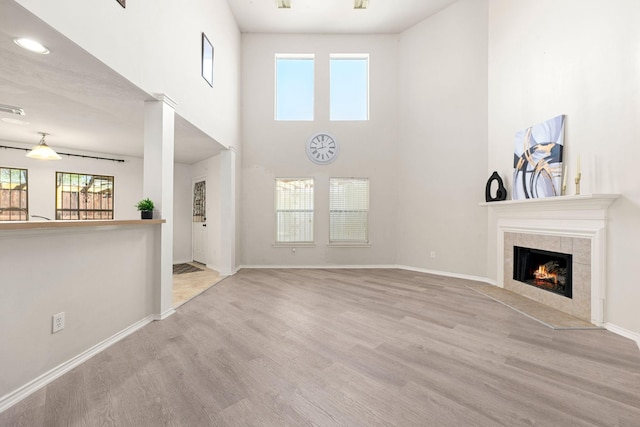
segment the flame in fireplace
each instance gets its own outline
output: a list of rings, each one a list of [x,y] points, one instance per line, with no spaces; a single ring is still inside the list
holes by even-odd
[[[559,283],[558,282],[558,275],[555,273],[548,272],[546,266],[544,265],[540,265],[537,270],[533,272],[533,276],[534,276],[536,280],[543,281],[551,282],[551,281],[555,284]]]

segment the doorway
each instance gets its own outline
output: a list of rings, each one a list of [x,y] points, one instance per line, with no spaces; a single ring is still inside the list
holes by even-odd
[[[206,265],[207,263],[207,239],[206,206],[206,179],[199,179],[194,181],[193,186],[193,202],[192,237],[192,257],[193,261]]]

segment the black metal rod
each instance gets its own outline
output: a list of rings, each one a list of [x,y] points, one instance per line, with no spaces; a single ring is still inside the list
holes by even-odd
[[[117,159],[101,157],[85,155],[81,155],[68,153],[57,152],[57,154],[61,155],[70,156],[93,159],[110,161],[122,163],[126,161],[122,159]],[[29,152],[32,149],[21,148],[8,146],[0,145],[0,148],[9,149],[20,150]]]

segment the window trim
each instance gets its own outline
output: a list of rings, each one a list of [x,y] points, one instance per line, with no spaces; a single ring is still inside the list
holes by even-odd
[[[274,56],[274,97],[273,101],[274,111],[274,122],[311,122],[315,121],[316,111],[315,112],[316,92],[316,69],[315,53],[276,53]],[[306,119],[293,120],[291,119],[278,119],[278,59],[307,60],[313,60],[313,81],[312,104],[311,119]]]
[[[89,221],[112,220],[115,218],[115,176],[102,174],[98,174],[74,172],[56,171],[54,184],[55,186],[55,220],[64,220],[59,217],[59,214],[63,212],[78,212],[78,218],[76,219],[69,218],[65,220],[74,221]],[[94,177],[111,178],[111,196],[112,200],[111,205],[111,209],[80,209],[78,204],[78,209],[72,209],[58,208],[58,180],[59,174],[76,175],[90,176]],[[95,213],[98,212],[102,213],[104,212],[111,213],[110,218],[90,218],[80,219],[80,213],[82,212],[86,213],[91,212]],[[79,198],[79,191],[78,196]]]
[[[329,217],[328,232],[329,233],[328,240],[329,242],[327,246],[332,247],[371,247],[370,228],[371,199],[370,194],[370,185],[371,179],[368,177],[329,177],[328,196]],[[331,180],[361,180],[367,182],[367,207],[366,211],[367,213],[366,240],[331,240],[331,215],[332,211],[331,206]],[[353,210],[349,212],[361,212],[365,210]]]
[[[275,224],[274,233],[274,247],[304,247],[306,246],[311,247],[315,246],[316,230],[316,220],[315,216],[316,206],[316,186],[314,177],[276,177],[274,180],[274,226]],[[278,241],[278,211],[279,213],[278,204],[278,181],[282,180],[288,180],[292,181],[296,180],[300,181],[307,180],[311,180],[313,191],[312,199],[313,207],[310,211],[312,214],[313,223],[311,229],[312,236],[312,241]]]
[[[29,221],[30,217],[29,208],[29,178],[28,169],[24,168],[0,166],[0,169],[8,169],[10,174],[12,170],[24,171],[25,176],[26,196],[26,203],[24,208],[21,206],[17,206],[18,209],[25,209],[25,220],[19,219],[15,219],[1,220],[0,222]],[[10,209],[16,207],[11,205],[11,200],[9,200],[10,204],[7,208],[2,208],[0,205],[0,210],[6,209]]]
[[[329,97],[328,108],[329,106],[328,116],[330,122],[367,122],[371,120],[370,107],[371,90],[370,77],[370,53],[331,53],[329,56]],[[332,106],[331,97],[331,62],[333,59],[344,60],[366,60],[367,67],[366,76],[366,119],[331,119],[331,104]]]

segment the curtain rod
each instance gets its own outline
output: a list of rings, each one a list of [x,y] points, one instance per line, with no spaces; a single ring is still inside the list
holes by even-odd
[[[67,153],[58,152],[56,151],[58,155],[72,156],[76,157],[93,159],[111,161],[116,162],[123,163],[126,161],[122,159],[117,159],[101,157],[85,155],[82,155]],[[32,149],[21,148],[8,146],[0,145],[0,148],[9,149],[20,150],[29,152]]]

